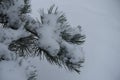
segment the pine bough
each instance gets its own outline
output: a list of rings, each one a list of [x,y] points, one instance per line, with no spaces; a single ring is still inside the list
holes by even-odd
[[[27,64],[27,60],[31,57],[39,57],[41,60],[42,56],[46,56],[46,60],[53,64],[59,65],[60,67],[64,67],[70,70],[71,71],[75,71],[79,73],[80,72],[79,69],[84,61],[84,53],[83,55],[81,44],[84,42],[85,36],[81,34],[81,28],[80,26],[76,27],[71,27],[68,23],[66,18],[63,12],[59,12],[57,8],[55,8],[55,5],[54,5],[49,8],[47,13],[42,10],[40,10],[40,17],[39,19],[35,19],[30,16],[31,9],[30,6],[30,1],[28,0],[0,0],[0,71],[2,68],[4,70],[2,66],[1,65],[6,65],[7,62],[9,64],[11,61],[11,65],[19,65],[16,67],[23,67],[23,65],[26,72],[27,72],[26,75],[29,76],[25,79],[21,79],[24,80],[36,80],[36,69],[33,68],[35,67],[31,67],[35,70],[30,70],[29,67],[34,66],[36,65],[30,64],[24,67],[24,64]],[[0,73],[0,77],[2,73],[2,71],[1,70]],[[12,62],[16,62],[16,64],[15,64]]]

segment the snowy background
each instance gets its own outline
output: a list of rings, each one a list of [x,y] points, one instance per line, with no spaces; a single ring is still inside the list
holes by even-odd
[[[84,33],[86,36],[86,41],[84,45],[85,59],[85,63],[83,64],[83,68],[81,68],[81,74],[79,75],[76,73],[71,73],[68,71],[62,68],[60,68],[57,66],[51,65],[47,62],[45,61],[41,61],[40,65],[40,71],[41,69],[39,76],[41,80],[120,80],[120,52],[120,27],[120,0],[33,0],[31,1],[33,13],[35,17],[39,17],[38,12],[39,8],[42,8],[47,9],[53,4],[54,4],[59,7],[59,10],[64,11],[66,15],[70,24],[74,26],[81,25]]]

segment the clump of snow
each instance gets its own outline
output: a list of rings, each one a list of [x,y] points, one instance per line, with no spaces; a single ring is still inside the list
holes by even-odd
[[[21,10],[24,6],[24,0],[12,0],[14,1],[9,1],[3,2],[0,6],[0,14],[4,14],[7,15],[8,21],[7,26],[16,28],[16,29],[20,27],[21,27],[22,22],[21,19]],[[4,6],[4,7],[3,8],[3,6]]]
[[[62,42],[62,46],[64,46],[65,47],[67,51],[66,56],[70,58],[70,62],[75,63],[79,62],[80,60],[81,62],[84,61],[84,54],[80,51],[82,51],[82,47],[75,44],[70,44],[64,41]]]
[[[0,58],[3,58],[7,60],[11,58],[10,51],[8,50],[8,46],[4,45],[5,44],[0,43]]]
[[[58,30],[57,27],[58,26],[56,20],[57,22],[56,16],[54,15],[46,15],[48,14],[44,15],[43,23],[45,23],[41,25],[37,30],[38,34],[40,37],[39,42],[39,46],[42,47],[42,48],[47,50],[52,56],[56,56],[58,53],[60,49],[59,40],[60,42],[60,34],[59,36],[60,32],[58,31],[56,30]]]
[[[8,28],[4,28],[0,27],[0,43],[9,44],[11,41],[16,40],[22,37],[28,36],[29,34],[30,33],[26,32],[26,30],[22,28],[18,29],[19,30],[15,30]]]

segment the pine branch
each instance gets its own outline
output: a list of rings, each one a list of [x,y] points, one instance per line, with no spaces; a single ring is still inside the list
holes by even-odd
[[[40,34],[39,33],[36,29],[40,28],[40,27],[42,27],[40,26],[45,24],[44,21],[44,11],[43,14],[41,17],[41,24],[40,21],[37,21],[32,18],[30,19],[32,20],[26,19],[25,18],[26,24],[24,26],[25,30],[31,33],[31,36],[25,37],[23,37],[17,40],[12,41],[10,45],[9,46],[9,50],[13,51],[20,56],[24,57],[25,56],[32,56],[30,55],[34,56],[36,55],[42,57],[40,56],[45,56],[48,62],[52,63],[50,64],[55,64],[61,67],[63,67],[63,66],[71,71],[76,71],[78,73],[80,72],[79,69],[81,67],[81,63],[85,62],[84,61],[74,62],[76,63],[71,62],[71,57],[66,55],[69,53],[69,52],[65,46],[63,46],[61,42],[58,42],[59,46],[60,46],[60,50],[57,54],[56,56],[52,56],[47,49],[43,49],[45,48],[39,46],[38,44],[38,40],[42,39],[41,38]],[[52,15],[50,14],[57,16],[57,19],[56,24],[58,24],[59,22],[60,25],[56,27],[60,27],[58,29],[62,30],[61,31],[59,36],[60,36],[62,40],[60,41],[65,41],[67,43],[71,45],[72,44],[80,45],[84,42],[85,36],[78,32],[77,34],[74,29],[69,25],[68,26],[67,20],[64,14],[63,13],[59,13],[57,10],[57,7],[55,11],[53,11],[54,7],[54,5],[48,10],[48,14],[46,15]],[[36,27],[37,24],[37,28]],[[71,33],[72,32],[74,33]]]
[[[30,0],[24,0],[25,5],[24,6],[21,10],[21,14],[24,14],[32,12],[31,11],[31,9]]]

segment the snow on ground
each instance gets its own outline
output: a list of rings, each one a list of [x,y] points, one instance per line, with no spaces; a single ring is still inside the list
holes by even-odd
[[[120,1],[118,0],[69,0],[71,1],[65,0],[36,0],[32,1],[33,12],[36,16],[37,17],[39,16],[36,11],[38,11],[39,8],[47,8],[53,4],[55,3],[59,8],[61,10],[65,12],[71,24],[75,26],[79,23],[82,27],[83,31],[86,35],[86,41],[84,45],[84,50],[86,59],[85,60],[85,64],[84,62],[83,67],[81,70],[81,74],[79,75],[75,73],[71,73],[67,71],[64,69],[59,68],[55,66],[51,66],[50,64],[45,61],[41,62],[40,75],[40,79],[43,80],[119,80],[120,68],[120,62],[119,64],[120,57],[120,53],[119,55],[120,49],[120,42],[119,44],[120,38],[119,36],[120,32],[120,11],[119,7]]]

